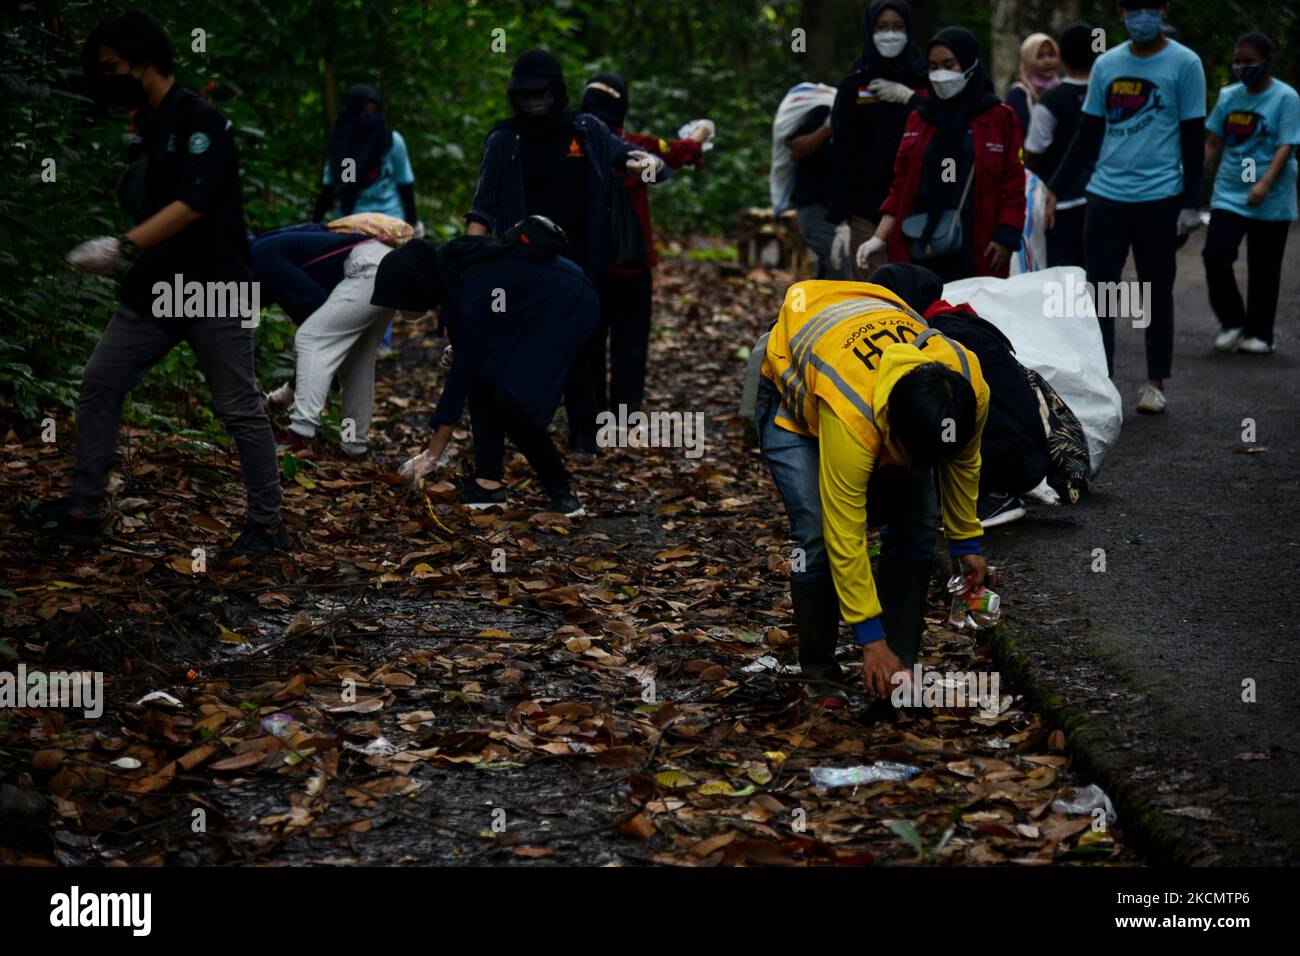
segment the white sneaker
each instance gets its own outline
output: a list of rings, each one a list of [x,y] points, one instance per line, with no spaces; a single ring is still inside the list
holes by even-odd
[[[1231,352],[1236,350],[1238,345],[1242,338],[1244,331],[1240,328],[1234,328],[1232,329],[1223,329],[1216,337],[1214,341],[1214,347],[1217,351],[1226,352]]]
[[[1163,391],[1147,381],[1140,387],[1136,409],[1139,413],[1158,414],[1165,411],[1167,402]]]
[[[1275,345],[1256,337],[1248,337],[1241,340],[1237,347],[1237,351],[1252,354],[1268,354],[1275,351]]]

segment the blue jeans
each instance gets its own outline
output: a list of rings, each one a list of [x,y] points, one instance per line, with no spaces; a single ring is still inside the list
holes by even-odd
[[[762,378],[754,413],[761,448],[790,519],[790,535],[804,554],[804,570],[791,572],[792,580],[809,582],[824,581],[831,575],[823,534],[819,476],[819,440],[787,431],[774,423],[782,399],[770,380]],[[910,560],[932,560],[937,542],[938,498],[932,469],[888,466],[876,469],[869,482],[867,498],[868,512],[875,523],[883,525],[881,555],[886,558]]]

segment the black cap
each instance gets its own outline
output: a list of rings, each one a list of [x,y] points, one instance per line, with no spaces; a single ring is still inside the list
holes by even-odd
[[[513,67],[507,87],[508,91],[533,90],[543,90],[549,88],[556,81],[562,79],[562,70],[559,60],[547,50],[536,48],[525,52],[519,56]]]
[[[412,312],[423,312],[440,307],[446,297],[441,277],[440,258],[436,245],[425,239],[413,239],[383,257],[376,272],[371,304],[380,307]]]

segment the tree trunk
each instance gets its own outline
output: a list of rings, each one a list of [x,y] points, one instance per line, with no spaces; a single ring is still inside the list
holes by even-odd
[[[329,129],[340,109],[337,84],[334,65],[334,56],[336,45],[336,24],[333,0],[319,0],[320,26],[322,41],[322,104],[325,128]]]
[[[1020,47],[1025,37],[1036,32],[1043,32],[1058,38],[1064,28],[1079,19],[1080,0],[992,0],[990,24],[991,42],[990,73],[999,96],[1005,96],[1005,92],[1018,73]]]

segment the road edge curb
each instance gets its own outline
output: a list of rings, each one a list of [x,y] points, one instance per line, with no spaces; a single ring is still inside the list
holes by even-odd
[[[1031,632],[1003,625],[989,634],[989,644],[995,663],[1025,697],[1030,706],[1042,713],[1052,726],[1063,730],[1074,767],[1086,778],[1100,785],[1111,799],[1120,817],[1127,845],[1155,865],[1191,866],[1206,849],[1191,842],[1180,825],[1172,820],[1129,780],[1126,766],[1112,756],[1117,746],[1100,721],[1082,708],[1067,702],[1062,690],[1030,657],[1023,645],[1034,638]]]

